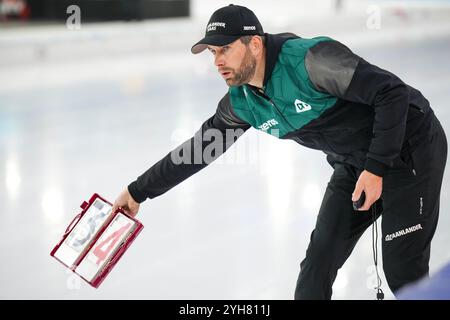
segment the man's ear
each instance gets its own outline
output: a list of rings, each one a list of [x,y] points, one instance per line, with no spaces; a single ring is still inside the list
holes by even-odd
[[[255,55],[257,55],[261,53],[263,49],[264,45],[263,46],[262,38],[259,36],[253,36],[249,44],[252,51]]]

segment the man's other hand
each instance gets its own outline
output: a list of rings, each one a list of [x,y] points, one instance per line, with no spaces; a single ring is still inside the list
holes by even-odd
[[[360,175],[355,187],[354,191],[352,195],[352,201],[357,201],[360,197],[363,190],[366,198],[362,207],[357,210],[362,211],[366,211],[370,209],[371,205],[381,197],[382,191],[382,184],[383,178],[364,170]]]

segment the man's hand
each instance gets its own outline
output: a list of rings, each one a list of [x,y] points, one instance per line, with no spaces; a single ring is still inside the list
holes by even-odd
[[[112,212],[114,212],[120,207],[127,213],[133,217],[138,213],[140,204],[135,201],[130,194],[127,188],[125,188],[125,189],[119,196],[115,201],[113,206],[112,208]]]
[[[357,201],[360,197],[362,192],[364,190],[366,198],[364,203],[362,207],[357,210],[361,211],[365,211],[369,210],[370,206],[381,197],[382,189],[382,177],[376,175],[364,170],[360,175],[355,187],[355,189],[352,195],[352,201]]]

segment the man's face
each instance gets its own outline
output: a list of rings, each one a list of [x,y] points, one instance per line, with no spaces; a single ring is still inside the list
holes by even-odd
[[[213,54],[215,59],[214,63],[218,67],[218,71],[225,80],[228,86],[239,86],[247,83],[252,80],[256,69],[256,59],[253,55],[248,45],[243,44],[239,39],[230,44],[221,47],[209,45],[208,47],[209,51]]]

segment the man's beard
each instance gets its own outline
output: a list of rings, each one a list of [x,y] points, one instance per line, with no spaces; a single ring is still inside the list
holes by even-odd
[[[227,85],[231,87],[232,86],[236,87],[247,83],[251,81],[254,76],[256,68],[256,59],[251,53],[247,47],[245,55],[238,70],[233,72],[234,76],[226,80]]]

